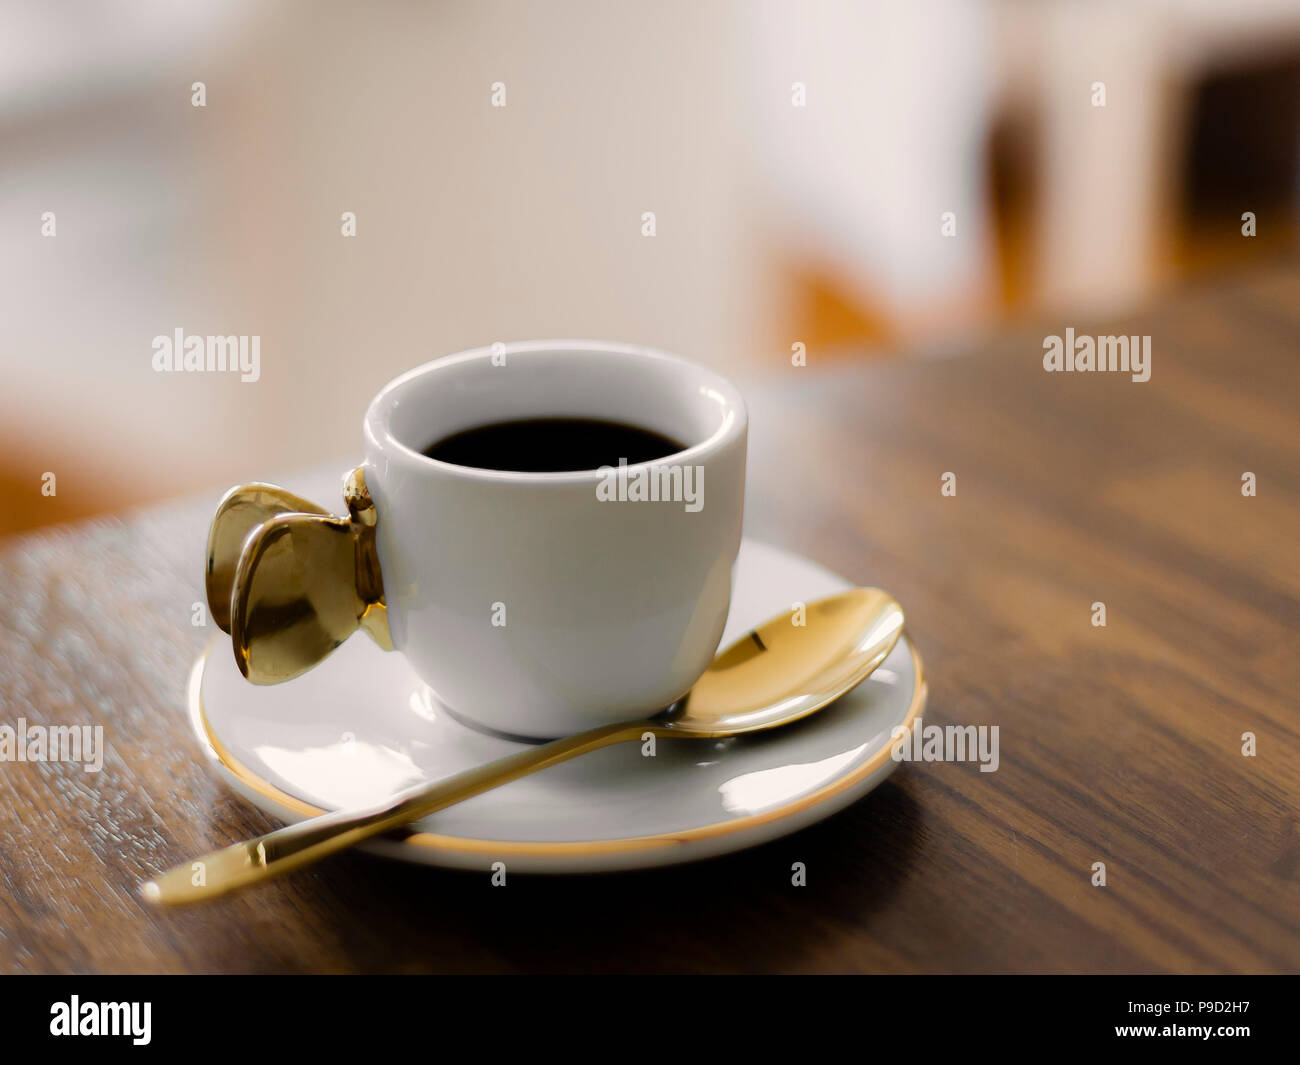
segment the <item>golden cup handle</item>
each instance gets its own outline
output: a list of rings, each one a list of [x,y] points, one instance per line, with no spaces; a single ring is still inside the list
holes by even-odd
[[[343,489],[349,516],[341,517],[277,486],[258,483],[236,486],[220,501],[209,532],[205,583],[210,612],[218,627],[231,635],[236,661],[245,678],[256,684],[273,684],[296,677],[322,660],[358,628],[363,628],[384,649],[393,650],[375,541],[377,512],[365,484],[364,470],[359,466],[348,475]]]

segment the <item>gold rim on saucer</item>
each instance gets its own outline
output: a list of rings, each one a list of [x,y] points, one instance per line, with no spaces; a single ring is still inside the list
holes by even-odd
[[[720,837],[786,818],[829,801],[875,773],[890,760],[891,743],[886,743],[860,767],[810,794],[770,810],[676,832],[606,840],[531,842],[475,839],[416,831],[400,840],[400,844],[463,855],[486,855],[493,858],[582,856],[634,851],[649,851],[682,843]],[[201,692],[202,673],[213,646],[202,652],[191,671],[188,689],[189,712],[197,734],[205,739],[208,755],[245,786],[275,804],[308,818],[329,812],[286,793],[236,760],[212,729],[203,710]],[[907,640],[914,671],[914,690],[910,706],[900,725],[910,730],[925,706],[927,691],[922,660],[912,641]]]

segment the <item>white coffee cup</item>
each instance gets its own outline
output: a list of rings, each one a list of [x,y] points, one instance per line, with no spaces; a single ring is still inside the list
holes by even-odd
[[[364,418],[365,477],[376,511],[375,537],[392,642],[445,705],[460,716],[502,733],[535,738],[550,737],[656,712],[682,697],[708,666],[724,629],[742,526],[747,430],[747,410],[737,390],[718,374],[684,359],[642,347],[600,342],[559,340],[494,345],[438,359],[397,377],[376,396]],[[467,428],[536,417],[586,417],[628,423],[684,443],[686,450],[626,468],[527,474],[454,465],[421,454],[430,445]]]

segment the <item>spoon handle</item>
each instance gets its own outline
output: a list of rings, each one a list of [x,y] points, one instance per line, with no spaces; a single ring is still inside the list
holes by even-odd
[[[141,886],[141,893],[151,904],[172,905],[207,900],[307,865],[340,850],[518,778],[600,748],[641,737],[645,732],[658,732],[654,723],[634,721],[598,728],[536,746],[433,783],[404,791],[376,806],[360,811],[333,811],[292,824],[252,840],[235,844],[174,868]]]

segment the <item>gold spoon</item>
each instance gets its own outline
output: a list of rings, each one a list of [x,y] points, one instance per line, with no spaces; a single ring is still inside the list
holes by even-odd
[[[857,588],[834,595],[770,620],[719,654],[687,696],[663,713],[650,718],[604,726],[533,747],[451,777],[404,791],[368,810],[330,812],[285,827],[248,842],[239,843],[178,866],[140,887],[145,900],[162,905],[204,901],[289,871],[525,775],[615,743],[642,739],[649,732],[657,737],[712,738],[732,736],[781,726],[812,714],[859,684],[889,655],[902,631],[905,616],[899,604],[882,590]]]

